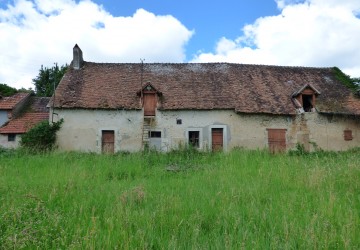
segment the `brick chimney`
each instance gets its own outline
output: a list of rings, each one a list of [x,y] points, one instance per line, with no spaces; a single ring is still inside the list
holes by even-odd
[[[80,69],[82,66],[84,61],[83,58],[82,51],[78,45],[76,43],[73,49],[73,56],[72,67],[75,69]]]

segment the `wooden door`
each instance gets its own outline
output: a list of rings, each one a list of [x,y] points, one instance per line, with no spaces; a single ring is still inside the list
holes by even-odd
[[[219,151],[223,149],[223,128],[212,128],[212,150],[215,151]]]
[[[143,97],[144,99],[144,116],[155,116],[156,102],[156,94],[154,93],[144,93]]]
[[[112,130],[105,130],[103,131],[102,132],[102,153],[110,153],[110,154],[114,153],[114,141],[115,143],[114,136],[114,131]]]
[[[271,153],[283,152],[286,151],[286,129],[267,129],[268,133],[268,141],[269,149]]]

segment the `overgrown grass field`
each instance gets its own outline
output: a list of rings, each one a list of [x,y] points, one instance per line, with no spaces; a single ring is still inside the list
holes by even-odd
[[[38,248],[43,249],[214,249],[360,249],[360,151],[356,150],[340,153],[318,153],[302,155],[271,155],[263,151],[235,150],[229,153],[199,153],[191,151],[182,151],[165,154],[152,152],[131,154],[103,155],[72,153],[54,153],[34,155],[23,154],[19,151],[3,152],[0,156],[0,249]]]

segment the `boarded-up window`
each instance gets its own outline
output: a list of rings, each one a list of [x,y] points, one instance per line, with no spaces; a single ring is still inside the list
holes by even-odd
[[[219,151],[223,149],[223,128],[212,128],[212,150],[215,151]]]
[[[114,136],[114,131],[112,130],[103,130],[102,133],[102,152],[105,153],[110,153],[110,154],[114,153],[114,141],[115,143]]]
[[[352,130],[344,130],[344,139],[345,141],[349,141],[353,139]]]
[[[188,133],[188,137],[189,145],[190,145],[195,148],[199,148],[199,143],[200,131],[189,131]]]
[[[156,94],[154,93],[144,93],[144,97],[143,95],[144,101],[144,115],[147,116],[155,116],[156,102]]]
[[[269,149],[271,153],[283,152],[286,151],[286,129],[267,129],[268,133],[268,141]]]

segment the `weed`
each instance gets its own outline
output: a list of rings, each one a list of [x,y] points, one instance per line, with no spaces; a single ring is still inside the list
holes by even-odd
[[[306,249],[317,248],[360,249],[360,224],[358,191],[360,187],[360,159],[359,148],[344,152],[305,152],[299,147],[297,153],[272,155],[266,151],[237,149],[227,153],[205,153],[190,149],[177,150],[168,153],[148,152],[105,155],[49,152],[45,154],[30,154],[4,150],[0,151],[0,249],[115,249],[165,249],[209,249],[213,248],[238,249],[288,249],[297,248]]]

